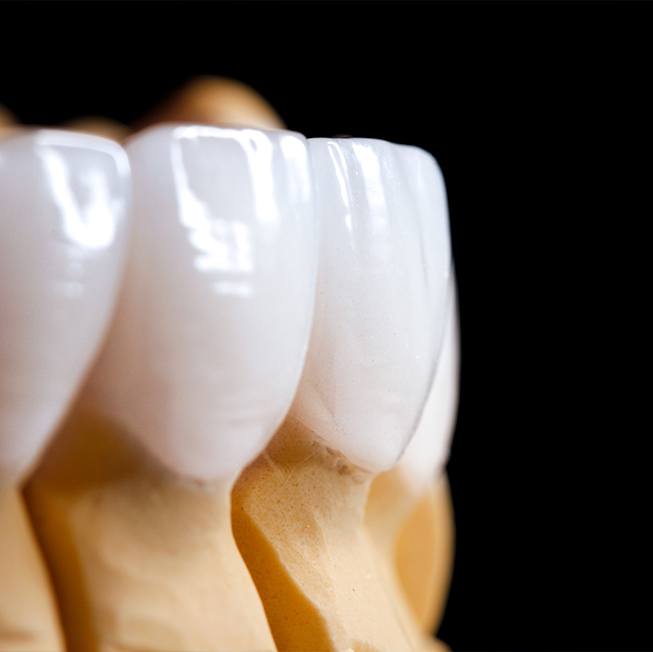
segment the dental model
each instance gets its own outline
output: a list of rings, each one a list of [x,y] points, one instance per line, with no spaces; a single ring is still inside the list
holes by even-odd
[[[90,564],[85,574],[92,589],[83,586],[84,575],[75,570],[80,551],[92,550],[92,546],[78,546],[70,535],[71,497],[78,515],[77,535],[85,535],[84,526],[90,519],[92,496],[104,498],[105,491],[94,491],[94,485],[116,484],[124,470],[131,486],[141,486],[140,497],[154,486],[150,494],[171,497],[170,523],[165,523],[167,527],[204,518],[211,521],[215,510],[210,497],[203,503],[167,485],[196,484],[187,474],[169,473],[152,461],[152,456],[134,447],[132,433],[115,421],[94,397],[96,382],[94,373],[93,380],[69,421],[60,440],[49,451],[49,459],[30,486],[29,494],[39,531],[43,532],[42,523],[49,523],[48,546],[51,567],[57,579],[58,601],[68,616],[64,622],[70,650],[87,649],[92,638],[95,650],[106,641],[125,640],[124,616],[136,606],[152,600],[152,591],[143,590],[143,582],[123,582],[119,591],[112,590],[112,598],[103,603],[95,598],[114,582],[109,574],[95,573]],[[423,649],[429,646],[429,639],[422,639],[415,615],[424,633],[432,631],[441,609],[449,579],[452,545],[452,522],[446,479],[433,457],[446,454],[446,438],[430,435],[440,431],[428,417],[429,406],[438,404],[441,424],[443,397],[436,389],[449,350],[451,312],[447,309],[446,334],[434,381],[420,425],[399,464],[374,478],[365,511],[366,526],[378,553],[378,570],[374,565],[374,547],[367,545],[368,566],[378,571],[375,583],[398,620],[391,627],[402,630],[403,645]],[[239,112],[229,84],[202,82],[188,84],[158,115],[167,120],[187,119],[216,124],[227,114],[227,121],[243,124],[249,119]],[[99,520],[107,525],[101,531],[112,533],[106,544],[105,563],[122,563],[124,548],[120,541],[127,520],[128,539],[141,536],[141,551],[133,547],[135,557],[149,555],[147,536],[151,525],[159,525],[166,520],[166,515],[148,520],[138,529],[132,524],[151,510],[143,500],[129,507],[131,516],[110,514],[123,508],[129,500],[114,490],[112,503]],[[226,627],[213,624],[218,633],[207,649],[225,650],[228,641],[259,639],[258,649],[275,649],[269,633],[262,634],[260,598],[252,597],[250,576],[237,571],[230,589],[247,596],[240,602],[242,610],[256,614],[255,618],[240,619]],[[184,651],[187,645],[196,647],[202,631],[195,620],[183,617],[171,628],[168,637],[146,631],[145,618],[130,631],[145,633],[140,639],[148,649]],[[43,568],[36,552],[31,565],[14,554],[13,574],[3,573],[0,562],[0,632],[2,628],[3,598],[11,608],[16,605],[15,594],[6,591],[9,585],[19,586],[14,577],[24,583],[32,566]],[[45,575],[41,570],[40,581],[30,584],[46,588],[27,602],[31,630],[54,622],[52,605]],[[90,118],[68,123],[69,128],[98,133],[121,141],[128,129],[100,118]],[[11,559],[4,551],[8,542],[19,551],[32,536],[27,519],[12,515],[13,527],[6,528],[11,537],[0,536],[0,557]],[[15,627],[4,648],[0,634],[0,652],[33,652],[33,641],[26,640],[27,648],[16,648]],[[161,617],[174,621],[164,600],[149,608],[152,622]],[[206,593],[190,588],[185,598],[187,609],[199,614],[202,607],[194,601]],[[123,600],[125,604],[115,618],[97,618],[97,612],[108,602],[110,611],[114,604]],[[261,540],[260,533],[253,527],[254,539],[249,539],[247,529],[239,542],[244,550],[257,547]],[[254,97],[254,104],[273,110],[250,89],[238,84]],[[33,608],[43,594],[48,597],[46,612]],[[157,578],[156,562],[150,563],[152,584],[166,582]],[[378,635],[380,649],[390,650],[396,639],[391,636],[389,645]],[[282,581],[273,600],[283,601],[285,586]],[[79,460],[90,463],[87,474],[79,474]],[[263,114],[249,117],[250,122],[270,118]],[[349,580],[345,576],[336,583],[345,587]],[[334,649],[326,639],[320,649]],[[200,572],[206,565],[188,563]],[[411,466],[411,451],[419,452]],[[305,623],[300,619],[293,626],[300,629]],[[234,513],[237,520],[240,505],[236,502]],[[198,583],[192,580],[184,585],[196,587]],[[86,500],[78,500],[82,492],[87,492]],[[281,120],[276,116],[274,126],[281,126]],[[308,566],[313,563],[309,556],[303,563]],[[186,556],[191,558],[199,553],[189,551]],[[281,520],[289,518],[279,509]],[[216,573],[215,564],[206,573]],[[19,501],[9,503],[13,510]],[[168,640],[173,641],[174,648],[168,647]],[[345,530],[351,521],[344,519]],[[260,457],[269,458],[269,450]],[[295,568],[302,574],[300,562]],[[85,596],[79,607],[79,595]],[[295,640],[299,632],[287,638]],[[59,649],[48,644],[45,649]],[[234,551],[232,543],[227,556]],[[366,649],[356,643],[355,649]],[[158,573],[165,577],[167,570]],[[83,441],[90,434],[90,441]]]
[[[124,285],[106,344],[71,418],[28,486],[29,503],[56,582],[69,652],[128,650],[202,652],[275,649],[261,601],[232,536],[230,490],[241,470],[262,451],[289,409],[303,367],[313,313],[317,244],[309,161],[305,138],[294,133],[192,126],[155,127],[131,139],[127,147],[133,175],[133,234]]]
[[[420,149],[361,139],[318,139],[309,141],[314,175],[316,208],[322,231],[316,309],[306,365],[291,413],[267,449],[243,474],[234,488],[233,522],[237,542],[260,593],[278,650],[293,651],[305,650],[370,652],[411,650],[414,642],[397,613],[394,598],[377,566],[378,556],[363,524],[367,495],[373,476],[395,466],[414,432],[431,386],[445,325],[451,274],[451,261],[445,193],[442,178],[433,159]]]
[[[0,142],[0,356],[0,650],[13,652],[56,651],[63,649],[60,628],[49,581],[25,509],[19,487],[63,417],[95,355],[108,324],[123,261],[128,193],[128,161],[122,149],[108,140],[60,131],[41,130],[16,133]]]
[[[447,320],[443,344],[434,379],[419,425],[400,462],[395,468],[378,476],[372,484],[366,510],[366,523],[380,556],[380,563],[387,585],[393,593],[402,619],[418,646],[425,635],[429,637],[439,622],[449,584],[453,547],[453,531],[444,466],[455,421],[457,402],[459,345],[455,292],[451,292],[447,312]]]

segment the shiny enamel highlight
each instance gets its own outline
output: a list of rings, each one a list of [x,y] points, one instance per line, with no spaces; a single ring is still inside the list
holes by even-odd
[[[105,332],[114,301],[125,249],[129,183],[128,158],[118,145],[102,138],[49,130],[19,132],[0,143],[0,399],[0,481],[14,481],[20,478],[33,463],[70,404]]]
[[[143,443],[158,459],[182,475],[203,479],[232,478],[265,446],[289,408],[304,361],[312,315],[316,270],[316,232],[306,139],[295,133],[193,126],[154,127],[130,141],[127,148],[132,165],[134,189],[134,235],[124,289],[106,348],[94,373],[86,398]]]
[[[342,453],[351,462],[369,471],[382,471],[395,465],[414,431],[433,377],[444,328],[451,267],[451,259],[445,189],[439,169],[433,158],[422,150],[368,139],[316,139],[309,141],[315,179],[316,210],[322,230],[316,311],[307,362],[292,414],[328,446]]]

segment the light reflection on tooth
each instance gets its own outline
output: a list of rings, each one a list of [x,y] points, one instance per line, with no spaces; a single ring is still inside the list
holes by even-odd
[[[188,231],[187,238],[191,245],[199,252],[195,259],[194,265],[199,272],[248,273],[254,272],[249,227],[241,221],[224,219],[214,214],[208,204],[200,200],[197,194],[191,187],[179,148],[172,148],[172,154],[179,196],[178,201],[180,221]],[[218,282],[215,287],[219,288],[223,286],[223,282]]]
[[[101,172],[91,170],[83,172],[79,175],[79,184],[86,192],[75,195],[72,188],[72,182],[64,157],[54,149],[42,148],[38,154],[45,169],[51,190],[53,199],[58,205],[67,237],[81,247],[78,253],[83,254],[86,249],[101,249],[110,246],[115,238],[115,226],[112,216],[116,210],[122,210],[121,206],[114,205],[105,177]],[[88,194],[88,199],[84,199],[84,194]]]
[[[276,225],[279,220],[276,193],[273,184],[273,176],[270,172],[272,168],[272,146],[269,134],[253,129],[237,129],[194,126],[178,127],[178,140],[172,150],[173,168],[181,187],[178,203],[182,217],[186,211],[184,200],[189,192],[192,196],[192,187],[186,176],[185,151],[190,150],[189,144],[194,140],[205,138],[237,143],[241,150],[240,154],[244,156],[247,169],[256,182],[249,187],[254,199],[255,211],[261,223],[269,222]],[[285,156],[298,152],[303,157],[300,143],[296,137],[279,134],[279,141],[295,141],[300,149],[289,147],[288,142],[280,149]],[[183,142],[186,148],[180,147]]]

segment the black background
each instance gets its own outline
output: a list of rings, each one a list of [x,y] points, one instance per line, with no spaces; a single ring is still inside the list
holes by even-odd
[[[636,339],[647,302],[647,241],[640,229],[652,215],[633,199],[640,180],[650,189],[650,177],[643,173],[650,153],[645,137],[651,113],[645,98],[651,84],[651,12],[636,3],[460,3],[126,4],[0,4],[0,100],[26,122],[49,124],[88,114],[105,115],[129,123],[194,74],[211,73],[234,77],[253,85],[275,106],[290,127],[309,136],[352,134],[420,145],[436,155],[447,182],[460,302],[463,351],[460,414],[449,468],[457,520],[457,556],[452,591],[440,635],[456,650],[606,650],[653,649],[650,473],[643,443],[651,434],[650,418],[636,415],[648,395],[643,347]]]

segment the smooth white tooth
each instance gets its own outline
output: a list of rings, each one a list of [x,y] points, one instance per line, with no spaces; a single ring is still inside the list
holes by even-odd
[[[112,329],[89,387],[89,400],[140,440],[157,458],[180,474],[204,480],[231,479],[263,449],[285,415],[292,400],[304,361],[313,311],[317,245],[309,162],[305,137],[295,133],[193,126],[155,127],[127,144],[133,175],[133,236],[125,283]]]
[[[34,461],[69,405],[95,352],[109,320],[123,259],[129,183],[129,166],[124,150],[113,142],[92,136],[47,130],[23,132],[0,142],[0,481],[16,481]]]
[[[435,478],[446,462],[455,424],[458,403],[459,369],[460,354],[458,316],[456,293],[454,289],[451,293],[447,310],[447,319],[441,353],[437,365],[435,376],[416,432],[405,451],[400,463],[407,479],[416,491],[420,491]]]
[[[421,150],[368,139],[316,139],[308,141],[314,172],[317,216],[322,229],[316,310],[306,366],[292,413],[331,447],[340,451],[353,463],[374,472],[388,469],[396,463],[415,429],[432,379],[444,327],[451,263],[447,206],[442,176],[432,156]]]

